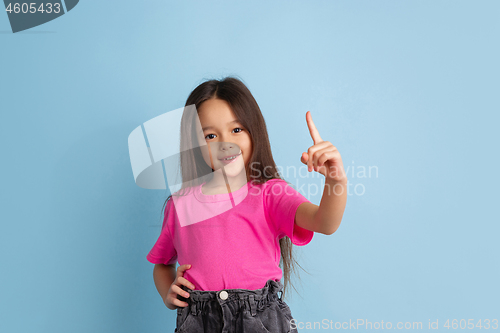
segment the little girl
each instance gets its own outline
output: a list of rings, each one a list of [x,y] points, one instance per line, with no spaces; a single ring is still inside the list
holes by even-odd
[[[167,198],[163,224],[160,236],[147,256],[148,261],[155,264],[153,275],[157,289],[167,307],[177,311],[177,332],[263,332],[298,332],[290,309],[283,299],[293,266],[292,245],[304,246],[312,240],[314,232],[330,235],[339,227],[345,209],[347,194],[347,180],[339,152],[330,142],[322,140],[312,120],[310,112],[306,112],[306,119],[314,144],[300,157],[310,172],[315,171],[325,175],[325,186],[320,206],[314,205],[280,177],[272,155],[265,122],[259,107],[248,88],[237,78],[228,77],[223,80],[210,80],[199,85],[188,97],[181,123],[181,149],[180,168],[182,179],[182,188]],[[195,105],[195,112],[186,112],[188,106]],[[284,286],[280,281],[284,275]],[[175,270],[177,260],[180,266]]]

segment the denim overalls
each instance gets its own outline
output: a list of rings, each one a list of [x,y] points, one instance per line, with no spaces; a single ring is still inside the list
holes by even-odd
[[[289,306],[281,299],[283,286],[280,281],[269,279],[263,288],[255,290],[239,289],[228,289],[217,291],[206,291],[192,290],[184,286],[180,287],[189,293],[191,297],[185,298],[179,295],[178,299],[187,302],[189,306],[177,308],[177,323],[176,333],[286,333],[297,333],[297,329],[291,322],[293,318]]]

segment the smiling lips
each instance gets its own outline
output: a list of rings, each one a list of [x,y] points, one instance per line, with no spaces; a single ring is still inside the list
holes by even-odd
[[[226,164],[230,163],[236,159],[237,157],[241,155],[241,152],[240,154],[230,155],[225,157],[221,159],[219,159],[222,163]]]

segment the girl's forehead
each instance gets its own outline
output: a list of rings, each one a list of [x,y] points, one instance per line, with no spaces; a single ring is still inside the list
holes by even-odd
[[[231,109],[219,108],[214,108],[210,109],[205,109],[197,114],[201,121],[202,120],[208,121],[209,120],[220,119],[224,118],[225,119],[231,120],[236,119],[236,117],[234,113]]]
[[[197,124],[199,123],[202,128],[205,129],[216,127],[224,127],[233,125],[237,123],[240,123],[232,111],[230,112],[212,112],[208,111],[203,114],[198,114],[198,120]]]

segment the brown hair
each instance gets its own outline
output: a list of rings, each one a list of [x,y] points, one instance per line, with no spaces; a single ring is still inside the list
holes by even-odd
[[[262,184],[271,179],[283,179],[280,175],[272,155],[270,143],[264,118],[258,105],[252,94],[242,81],[234,77],[227,77],[221,80],[212,79],[204,82],[196,87],[187,98],[186,107],[194,105],[197,111],[204,101],[216,98],[224,100],[229,104],[237,119],[250,134],[253,150],[249,163],[252,168],[246,168],[247,180],[252,179],[252,184]],[[191,130],[195,127],[195,119],[194,112],[184,112],[181,121],[181,133],[190,133],[181,135],[180,142],[180,169],[183,183],[181,189],[173,195],[183,195],[184,190],[197,185],[201,185],[200,177],[210,174],[214,170],[204,162],[200,148],[191,148],[197,145],[196,131]],[[295,264],[302,268],[295,259],[293,255],[293,245],[289,237],[285,236],[279,240],[281,252],[280,265],[283,271],[284,281],[283,297],[284,297],[290,280],[290,271],[297,272]],[[161,212],[163,212],[168,200],[172,197],[171,193],[165,202]]]

